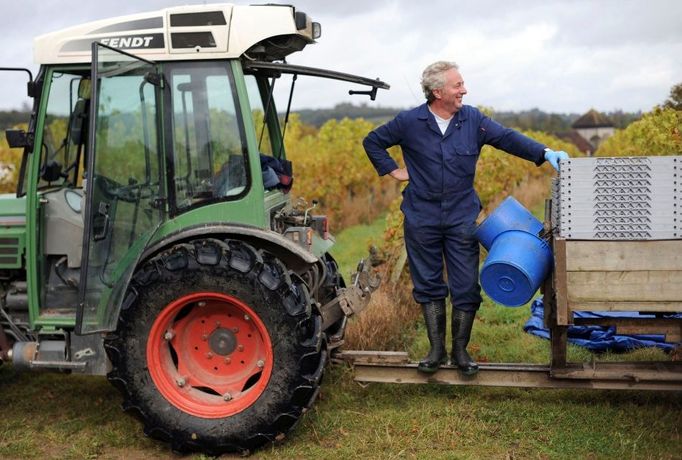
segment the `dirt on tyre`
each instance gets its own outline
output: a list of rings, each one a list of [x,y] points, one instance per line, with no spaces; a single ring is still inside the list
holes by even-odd
[[[105,346],[113,367],[107,378],[124,394],[124,409],[132,411],[143,420],[146,435],[171,443],[173,449],[180,452],[202,452],[212,456],[227,452],[246,453],[265,444],[283,439],[317,397],[326,359],[320,316],[313,308],[306,285],[275,257],[240,241],[206,239],[177,245],[149,260],[134,276],[121,312],[117,331],[106,338]]]

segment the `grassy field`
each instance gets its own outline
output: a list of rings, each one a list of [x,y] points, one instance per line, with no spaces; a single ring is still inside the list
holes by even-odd
[[[385,215],[368,225],[358,225],[348,228],[336,236],[336,243],[331,252],[338,263],[342,274],[344,278],[349,279],[350,274],[354,271],[360,259],[368,257],[368,254],[370,246],[380,247],[382,242],[383,233],[385,229]]]
[[[538,390],[420,385],[356,384],[349,368],[340,364],[328,370],[319,400],[285,443],[255,453],[254,458],[274,459],[340,458],[344,459],[393,458],[486,458],[503,459],[526,458],[671,458],[682,458],[682,393],[581,390]],[[143,458],[178,458],[164,445],[144,437],[139,422],[120,410],[121,397],[103,378],[50,374],[16,374],[10,365],[0,368],[0,458],[100,458],[104,459]],[[477,318],[470,348],[478,360],[494,362],[548,362],[548,342],[522,332],[522,326],[529,314],[528,308],[506,308],[494,305],[487,298]],[[371,226],[355,227],[339,235],[338,255],[345,275],[364,254],[369,244],[380,240],[383,223],[377,222]],[[414,358],[419,358],[428,348],[422,326],[418,323],[409,335],[412,339],[407,349]],[[641,350],[629,355],[628,359],[671,359],[658,350]],[[570,360],[587,360],[590,354],[576,347],[569,347]],[[605,355],[601,359],[622,359],[623,355]]]

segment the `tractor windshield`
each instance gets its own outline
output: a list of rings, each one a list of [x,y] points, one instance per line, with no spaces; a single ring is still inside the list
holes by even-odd
[[[170,84],[172,97],[174,189],[177,211],[181,212],[191,207],[225,199],[233,199],[244,195],[249,184],[246,172],[246,147],[240,115],[235,102],[237,100],[232,75],[228,66],[223,62],[203,62],[168,66],[165,75]]]

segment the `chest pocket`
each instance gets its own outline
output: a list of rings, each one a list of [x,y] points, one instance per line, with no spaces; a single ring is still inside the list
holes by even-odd
[[[454,155],[451,156],[453,169],[457,175],[464,177],[473,176],[475,173],[476,165],[479,155],[479,150],[475,145],[468,143],[458,143],[460,142],[454,144]]]

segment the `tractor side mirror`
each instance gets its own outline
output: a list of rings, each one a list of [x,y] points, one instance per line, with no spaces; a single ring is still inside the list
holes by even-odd
[[[27,95],[32,98],[34,98],[38,93],[38,85],[33,81],[29,81],[27,84]]]
[[[28,134],[23,130],[14,129],[10,129],[5,132],[8,145],[11,148],[28,148],[30,149],[33,145],[33,140],[32,135]]]

